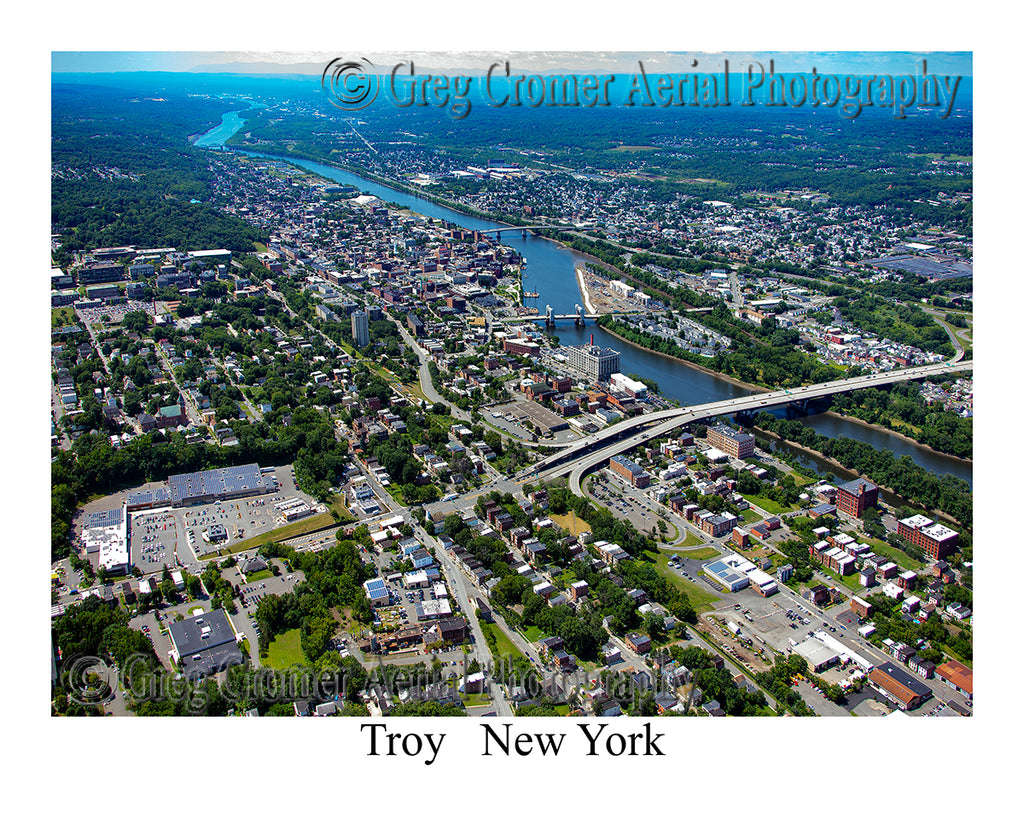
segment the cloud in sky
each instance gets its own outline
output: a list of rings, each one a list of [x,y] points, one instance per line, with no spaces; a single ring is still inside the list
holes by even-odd
[[[54,73],[75,72],[164,71],[176,72],[317,74],[335,57],[366,58],[386,71],[400,62],[414,61],[418,71],[482,73],[493,63],[508,60],[514,73],[572,72],[577,73],[632,73],[639,62],[659,73],[718,72],[728,58],[731,71],[741,71],[753,60],[766,66],[773,59],[777,73],[809,72],[814,67],[820,72],[843,74],[904,74],[918,71],[922,59],[927,59],[929,73],[969,76],[974,72],[971,52],[791,51],[681,52],[659,51],[492,51],[446,52],[429,51],[332,53],[307,51],[117,52],[52,52],[51,67]]]

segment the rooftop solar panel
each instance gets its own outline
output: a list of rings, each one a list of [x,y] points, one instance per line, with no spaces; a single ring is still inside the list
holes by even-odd
[[[123,519],[123,509],[119,506],[118,508],[90,513],[87,519],[86,528],[104,528],[119,525]]]

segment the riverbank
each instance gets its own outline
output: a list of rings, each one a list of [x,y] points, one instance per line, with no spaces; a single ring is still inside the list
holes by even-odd
[[[748,384],[718,371],[672,355],[648,348],[624,337],[607,327],[601,326],[602,330],[627,344],[643,351],[692,368],[710,375],[734,385],[748,390],[752,393],[758,393],[771,392],[769,388]]]
[[[928,509],[916,502],[901,495],[889,487],[881,484],[874,479],[844,465],[835,459],[809,447],[788,439],[784,439],[773,431],[754,425],[752,429],[764,436],[780,442],[793,449],[806,454],[831,466],[843,473],[864,478],[876,484],[880,489],[907,506],[927,512],[929,515],[943,519],[962,528],[970,528],[944,511]]]
[[[689,360],[647,349],[642,342],[632,342],[609,330],[594,328],[599,332],[596,340],[604,346],[628,344],[623,350],[623,368],[640,374],[647,373],[660,384],[664,395],[685,406],[742,395],[760,393],[770,388],[751,385],[710,368],[713,359],[694,356]],[[530,258],[530,267],[523,270],[523,289],[537,291],[560,312],[571,312],[573,301],[585,301],[574,269],[586,261],[586,272],[595,277],[583,279],[588,285],[591,307],[601,305],[598,278],[605,275],[622,276],[622,271],[616,266],[570,246],[573,237],[562,232],[562,241],[544,236],[545,230],[521,242],[518,232],[501,238]],[[347,167],[341,161],[323,165],[318,159],[286,154],[278,149],[264,155],[236,148],[237,153],[291,164],[316,177],[342,182],[375,194],[395,207],[430,216],[433,220],[488,231],[498,228],[518,230],[516,215],[509,215],[513,222],[496,221],[489,215],[391,181],[378,175]],[[830,437],[844,436],[861,440],[871,438],[874,446],[908,455],[925,468],[940,475],[950,465],[950,471],[970,481],[973,467],[961,459],[949,458],[894,431],[862,422],[860,427],[846,426],[846,420],[860,420],[834,413],[832,419],[822,414],[820,419],[827,422]],[[586,337],[581,327],[569,330],[575,344],[585,343]],[[680,362],[689,367],[677,367]]]
[[[595,313],[597,312],[590,298],[590,292],[588,284],[586,280],[586,272],[584,267],[576,266],[575,271],[583,300],[586,313]]]
[[[522,225],[507,222],[491,214],[436,195],[428,194],[424,188],[410,186],[403,181],[381,176],[363,168],[343,164],[326,158],[282,152],[274,146],[261,146],[259,151],[240,145],[225,142],[224,147],[229,150],[251,155],[262,155],[290,163],[309,162],[322,165],[342,171],[383,186],[393,188],[403,193],[475,218],[484,219],[506,226],[511,229],[517,228],[522,229]],[[315,171],[304,169],[308,174],[330,181],[330,179]],[[394,205],[402,210],[411,210],[399,205]]]
[[[938,450],[911,437],[890,428],[868,422],[854,416],[848,415],[831,410],[826,410],[823,414],[841,419],[845,422],[855,423],[863,427],[875,430],[883,430],[888,434],[892,435],[919,448],[927,450],[939,456],[956,460],[973,467],[973,459],[958,456]]]
[[[902,433],[880,425],[872,424],[859,418],[830,410],[825,410],[817,414],[826,415],[870,429],[884,432],[910,444],[944,458],[949,458],[973,467],[973,459],[964,458],[941,451],[920,442]],[[644,351],[693,368],[714,376],[735,385],[749,390],[753,393],[770,392],[768,388],[749,384],[714,370],[675,356],[650,349],[624,337],[607,327],[602,327],[603,331],[628,344]]]

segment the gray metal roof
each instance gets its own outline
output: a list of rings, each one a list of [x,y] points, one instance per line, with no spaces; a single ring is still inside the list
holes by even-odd
[[[268,488],[260,471],[259,464],[254,463],[244,465],[228,467],[200,472],[185,473],[168,477],[168,483],[173,503],[180,503],[193,498],[211,497],[233,495],[247,491],[263,491]]]
[[[235,634],[224,611],[217,609],[182,621],[171,622],[170,627],[172,641],[179,654],[181,670],[188,678],[197,678],[244,661],[241,652],[237,644]]]

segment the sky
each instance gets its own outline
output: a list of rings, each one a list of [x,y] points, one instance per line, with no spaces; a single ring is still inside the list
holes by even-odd
[[[973,75],[973,61],[971,52],[845,51],[555,51],[364,51],[349,50],[334,52],[297,51],[291,52],[269,51],[53,51],[50,59],[53,73],[142,71],[319,74],[333,58],[366,59],[386,70],[400,62],[412,60],[421,69],[483,73],[495,61],[511,60],[514,70],[535,73],[574,71],[582,73],[632,73],[641,59],[646,69],[652,73],[719,72],[728,58],[731,71],[741,71],[753,60],[766,66],[774,59],[776,71],[800,73],[816,68],[819,72],[842,74],[904,74],[917,72],[923,59],[928,61],[928,73],[963,76]]]

